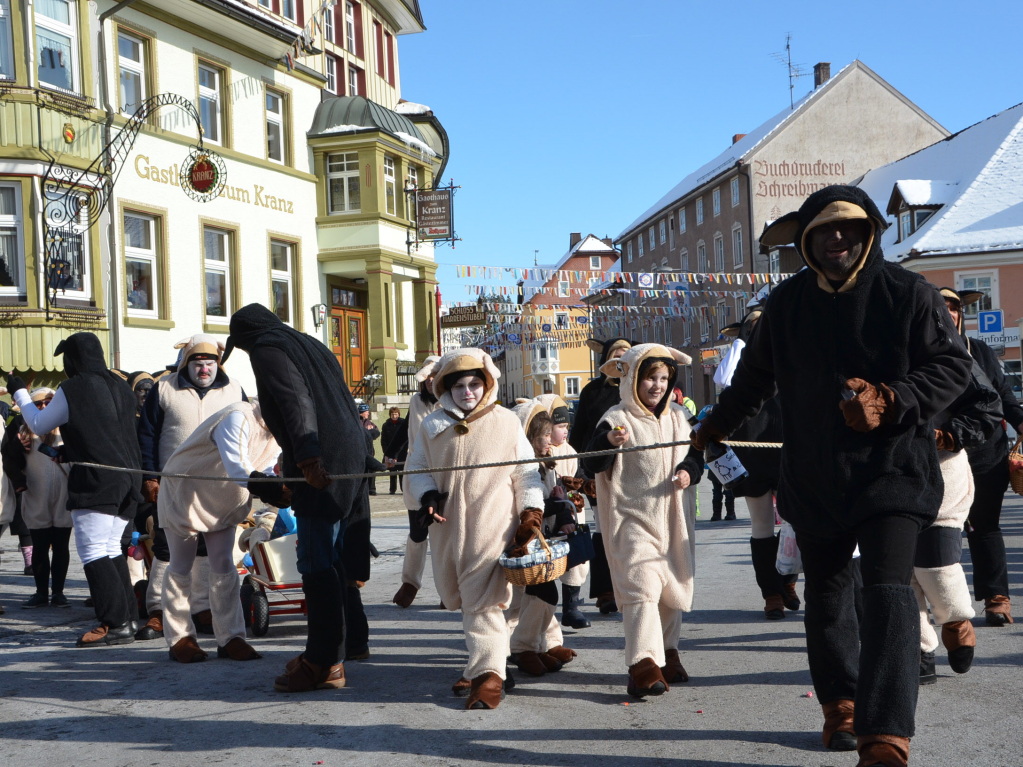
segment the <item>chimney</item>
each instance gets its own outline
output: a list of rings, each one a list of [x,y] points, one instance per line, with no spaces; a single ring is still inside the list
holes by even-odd
[[[830,62],[820,62],[814,65],[814,85],[815,89],[827,82],[831,78],[830,66]]]
[[[732,141],[733,145],[739,141],[748,134],[742,133],[733,134]]]
[[[578,243],[582,240],[581,233],[577,232],[572,232],[574,233],[570,233],[570,249],[574,247]]]
[[[601,242],[609,247],[613,247],[613,242],[612,238],[608,237],[601,238]]]

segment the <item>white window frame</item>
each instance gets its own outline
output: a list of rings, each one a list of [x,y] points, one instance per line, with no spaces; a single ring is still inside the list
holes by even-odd
[[[987,298],[973,303],[967,307],[963,307],[963,319],[977,319],[978,312],[1000,308],[999,283],[999,271],[993,270],[957,271],[954,276],[956,286],[958,290],[978,290],[985,293]],[[978,285],[977,281],[987,280],[989,284],[985,286]]]
[[[656,246],[655,237],[655,228],[651,225],[648,229],[648,237],[649,249],[652,253]]]
[[[715,218],[721,214],[721,193],[720,188],[715,188],[712,192],[712,213]]]
[[[15,80],[15,75],[13,48],[13,24],[10,4],[10,0],[0,0],[0,55],[0,80]]]
[[[385,210],[386,214],[397,215],[396,161],[395,157],[385,155],[383,163]]]
[[[665,244],[667,240],[666,229],[666,221],[662,219],[659,223],[659,240],[660,244]]]
[[[780,250],[776,248],[769,251],[768,259],[769,273],[774,274],[780,274]]]
[[[271,250],[270,257],[270,294],[271,310],[288,325],[293,325],[296,313],[294,281],[295,275],[295,243],[284,240],[270,239],[270,246]],[[284,283],[286,287],[288,304],[288,318],[281,317],[276,306],[275,284]],[[282,270],[273,268],[274,247],[283,247],[286,253],[288,270]]]
[[[22,199],[22,185],[15,183],[0,183],[0,188],[11,191],[13,202],[13,213],[0,215],[0,230],[13,232],[14,239],[12,253],[17,262],[13,266],[17,274],[10,274],[16,285],[10,286],[0,286],[0,296],[23,298],[27,296],[26,279],[25,248],[25,241]]]
[[[631,240],[626,243],[626,248],[627,262],[630,263],[633,261],[633,244]]]
[[[701,240],[697,244],[697,267],[696,272],[703,274],[708,272],[707,255],[705,241]]]
[[[686,211],[685,207],[680,208],[678,213],[679,227],[679,233],[685,233],[687,230]]]
[[[349,65],[348,70],[348,90],[346,95],[351,96],[363,95],[359,93],[358,70],[353,66]]]
[[[349,0],[345,4],[345,49],[354,55],[357,55],[357,44],[356,35],[357,33],[355,21],[355,11],[353,3]]]
[[[571,376],[564,379],[565,388],[564,391],[566,397],[578,397],[581,391],[580,387],[581,381],[580,377]]]
[[[207,276],[212,273],[222,275],[224,287],[224,315],[208,314],[208,303],[204,295],[204,312],[207,323],[220,324],[227,324],[234,310],[232,290],[232,264],[234,233],[230,230],[204,224],[203,230],[204,288]],[[221,244],[224,260],[210,259],[207,238],[210,234],[218,238]]]
[[[699,324],[701,343],[704,343],[708,341],[710,336],[710,318],[705,314],[701,312],[699,319]]]
[[[199,105],[200,119],[203,115],[203,102],[211,103],[214,107],[212,116],[215,122],[215,126],[218,133],[216,137],[212,137],[204,124],[203,141],[221,145],[225,145],[224,135],[226,131],[222,104],[223,76],[223,71],[214,65],[200,61],[197,68],[197,83],[199,98]],[[201,75],[204,70],[214,75],[215,87],[206,86],[201,83]]]
[[[689,253],[688,249],[683,247],[680,251],[680,270],[683,272],[690,272],[689,263]]]
[[[35,4],[34,19],[36,30],[35,40],[37,63],[36,72],[41,86],[62,91],[78,93],[82,90],[81,80],[79,20],[78,3],[73,0],[48,0],[55,3],[64,4],[68,7],[69,20],[67,24],[61,21],[45,15],[39,10],[40,4]],[[70,76],[70,89],[62,85],[44,81],[40,70],[44,57],[43,47],[39,43],[39,30],[67,38],[69,42]]]
[[[570,293],[570,282],[566,280],[558,280],[558,297],[568,297]]]
[[[269,161],[279,164],[286,164],[288,156],[287,147],[287,102],[285,94],[267,87],[265,94],[265,118],[267,149],[266,157]],[[279,146],[279,157],[275,157],[272,151],[271,133],[275,128],[278,132]],[[272,106],[276,104],[276,112]]]
[[[281,15],[290,21],[297,22],[297,10],[298,0],[280,0]]]
[[[161,217],[148,213],[126,209],[122,215],[122,225],[125,231],[124,252],[125,278],[127,287],[127,266],[129,261],[144,263],[150,265],[151,283],[151,295],[148,299],[152,309],[131,308],[127,300],[127,292],[124,296],[127,316],[157,318],[160,314],[161,271],[160,240],[160,228],[157,224]],[[149,233],[150,247],[146,249],[128,245],[127,229],[124,220],[130,217],[147,222]]]
[[[732,234],[733,260],[733,267],[742,267],[744,264],[743,239],[741,223],[733,227]]]
[[[357,152],[329,153],[325,159],[327,171],[327,213],[331,215],[338,214],[357,213],[361,212],[361,182]],[[334,178],[341,180],[343,195],[342,207],[334,209],[331,182]],[[352,207],[351,196],[353,180],[359,191],[359,202],[357,207]],[[343,164],[344,167],[332,169],[334,163]]]
[[[415,190],[419,190],[419,170],[417,166],[410,164],[406,164],[406,172],[407,187]],[[408,193],[405,197],[407,219],[411,222],[416,222],[417,208],[416,199],[414,193]]]
[[[569,314],[566,312],[555,312],[555,327],[559,329],[567,329],[569,326]]]
[[[85,205],[85,198],[82,196],[82,204],[79,210],[78,233],[81,244],[81,251],[80,255],[82,271],[81,282],[82,286],[80,289],[68,288],[59,288],[59,297],[83,300],[92,299],[92,287],[90,273],[92,269],[88,221],[88,211]],[[58,193],[45,193],[44,211],[46,202],[58,198]],[[50,289],[46,285],[46,275],[42,274],[45,289]],[[68,222],[52,222],[62,225]]]
[[[323,26],[324,36],[329,42],[334,43],[335,41],[334,37],[335,33],[334,26],[334,2],[330,2],[324,7],[323,20]]]
[[[642,233],[637,237],[638,249],[638,257],[642,258],[645,254],[644,247],[644,243]]]
[[[590,271],[601,271],[602,269],[601,256],[590,256]]]
[[[125,114],[132,114],[148,96],[148,88],[146,66],[146,55],[147,41],[123,30],[118,30],[118,65],[119,69],[118,90],[118,96],[121,112]],[[130,112],[126,103],[120,80],[120,74],[125,71],[139,77],[140,89],[139,100],[132,105]],[[140,60],[131,59],[122,55],[120,49],[121,37],[138,46]]]
[[[696,200],[696,224],[701,225],[704,220],[704,204],[702,196]]]
[[[719,273],[724,271],[724,263],[725,261],[723,235],[718,231],[714,236],[713,242],[714,256],[714,271]]]
[[[337,68],[338,62],[337,58],[328,53],[325,56],[325,68],[326,82],[325,89],[331,93],[337,95]]]
[[[740,203],[740,185],[738,176],[731,178],[730,182],[731,202],[732,207],[737,207]]]

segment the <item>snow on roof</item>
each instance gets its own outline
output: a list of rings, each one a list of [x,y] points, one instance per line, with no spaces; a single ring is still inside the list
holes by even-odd
[[[399,139],[409,146],[417,149],[426,156],[434,157],[438,154],[424,141],[417,137],[401,131],[398,131],[393,134]]]
[[[339,124],[323,130],[321,133],[326,134],[332,133],[353,132],[366,129],[370,129],[365,126],[350,124]]]
[[[400,114],[409,115],[413,115],[428,114],[432,112],[430,106],[408,101],[401,101],[395,106],[394,111]]]
[[[875,200],[888,200],[897,187],[901,193],[904,185],[912,205],[942,204],[940,208],[914,233],[899,243],[898,226],[891,226],[882,236],[881,243],[889,260],[900,261],[912,256],[1023,249],[1023,186],[1019,180],[1023,174],[1023,104],[1019,104],[898,161],[867,172],[858,184]]]

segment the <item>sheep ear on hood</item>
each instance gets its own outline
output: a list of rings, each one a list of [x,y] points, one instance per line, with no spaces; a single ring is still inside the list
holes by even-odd
[[[608,361],[600,367],[600,372],[609,378],[623,378],[628,374],[629,368],[629,362],[623,362],[621,358],[617,358]]]
[[[604,343],[594,338],[590,338],[585,341],[585,345],[593,352],[599,354],[603,351]]]
[[[794,243],[800,229],[799,212],[790,212],[766,226],[759,240],[761,244],[767,247],[777,247]]]
[[[181,349],[186,347],[192,344],[192,337],[190,336],[180,341],[174,345],[173,349]]]
[[[672,347],[667,347],[674,361],[680,365],[688,365],[692,363],[692,358],[688,355],[681,351]]]

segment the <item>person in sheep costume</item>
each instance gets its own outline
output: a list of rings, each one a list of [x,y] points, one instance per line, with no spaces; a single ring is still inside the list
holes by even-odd
[[[582,459],[585,471],[596,476],[599,518],[617,603],[623,614],[630,695],[641,697],[667,692],[670,683],[689,681],[677,650],[681,627],[680,611],[691,610],[695,556],[694,515],[684,502],[684,489],[702,478],[702,461],[688,456],[685,444],[667,448]],[[686,354],[658,344],[640,344],[600,368],[607,376],[621,379],[621,403],[605,413],[587,449],[591,451],[689,440],[690,430],[687,409],[669,400],[677,375],[677,365],[692,362]]]
[[[529,540],[542,517],[543,489],[535,464],[512,466],[408,475],[406,484],[412,497],[420,500],[422,517],[435,524],[430,534],[434,581],[446,609],[461,610],[469,659],[462,678],[452,688],[457,696],[468,692],[467,708],[496,708],[503,695],[510,636],[503,612],[510,604],[511,589],[497,561],[514,537],[517,545]],[[490,356],[479,349],[463,348],[446,353],[437,364],[433,388],[441,409],[425,417],[406,465],[409,470],[469,465],[535,457],[518,419],[512,412],[497,405],[497,381],[500,375]]]

